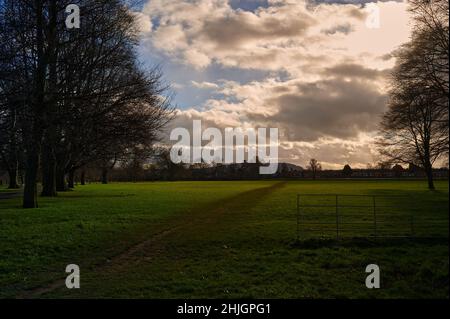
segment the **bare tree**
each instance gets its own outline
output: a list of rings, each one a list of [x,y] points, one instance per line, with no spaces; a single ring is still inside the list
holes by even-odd
[[[54,145],[56,156],[56,190],[63,191],[73,186],[73,178],[75,171],[90,163],[100,163],[102,170],[102,180],[106,184],[108,171],[118,162],[122,161],[132,154],[130,150],[139,147],[145,149],[155,142],[158,133],[172,117],[171,101],[167,86],[163,85],[161,80],[162,76],[159,69],[143,70],[136,62],[134,47],[138,42],[135,20],[127,8],[120,5],[120,1],[93,1],[94,7],[82,7],[85,14],[83,20],[87,26],[71,40],[71,46],[65,45],[63,53],[65,70],[61,77],[70,79],[71,87],[62,93],[66,107],[61,111],[60,131]],[[73,57],[73,50],[86,53]],[[66,185],[66,175],[68,180]]]
[[[39,168],[42,167],[43,196],[56,196],[57,192],[72,186],[76,170],[99,160],[110,164],[131,154],[129,150],[139,147],[144,149],[156,140],[159,131],[171,118],[170,96],[165,98],[167,89],[160,81],[161,75],[155,70],[143,70],[137,63],[135,48],[138,43],[138,31],[135,17],[126,5],[128,1],[114,0],[69,1],[81,7],[82,29],[70,30],[65,27],[65,7],[68,1],[46,0],[0,0],[0,112],[0,129],[6,129],[10,138],[21,132],[20,142],[25,164],[25,184],[23,204],[25,208],[37,207],[37,184]],[[8,143],[2,143],[0,149],[10,151],[17,142],[8,137]],[[18,163],[8,155],[8,164]],[[11,122],[13,114],[18,121]],[[12,130],[10,123],[17,123]]]
[[[17,96],[14,87],[12,87],[8,81],[0,76],[0,167],[6,170],[9,176],[9,188],[14,189],[19,188],[18,179],[19,163],[21,159],[21,135],[18,118],[18,113]],[[0,69],[4,70],[0,63]]]
[[[410,8],[414,21],[413,34],[410,48],[413,54],[409,57],[408,62],[403,61],[405,70],[407,73],[414,70],[413,76],[419,78],[444,97],[447,97],[449,93],[449,0],[409,0]]]
[[[380,153],[391,161],[389,162],[412,163],[423,168],[427,175],[429,188],[434,189],[432,170],[433,164],[440,158],[448,154],[448,123],[445,127],[442,124],[443,119],[448,118],[448,111],[445,111],[426,88],[419,89],[415,87],[408,90],[402,88],[400,92],[396,91],[391,92],[391,97],[389,109],[385,114],[382,121],[381,139],[378,142],[380,149]]]
[[[401,47],[396,54],[397,64],[392,74],[389,105],[388,111],[384,114],[381,125],[381,133],[378,142],[381,154],[391,163],[411,163],[423,168],[427,176],[429,189],[434,189],[432,169],[435,162],[439,159],[448,158],[448,135],[449,131],[448,114],[448,79],[449,75],[448,64],[448,1],[434,0],[413,0],[411,9],[415,15],[416,24],[411,41]]]
[[[17,117],[15,108],[10,108],[0,112],[0,166],[7,170],[9,177],[9,182],[8,189],[15,189],[19,188],[18,177],[20,154],[20,134],[17,125]]]
[[[313,157],[310,161],[308,167],[307,165],[307,169],[311,171],[312,172],[312,176],[315,181],[318,172],[322,170],[321,164],[315,159]]]

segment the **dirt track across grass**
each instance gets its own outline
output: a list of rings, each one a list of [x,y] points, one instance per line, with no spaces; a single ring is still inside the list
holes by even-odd
[[[244,192],[230,198],[220,200],[198,208],[198,212],[194,217],[188,213],[184,214],[183,217],[174,219],[171,227],[163,229],[146,240],[135,245],[111,259],[107,263],[102,265],[98,265],[94,271],[113,274],[123,271],[132,264],[140,263],[143,259],[147,263],[156,256],[164,253],[164,239],[174,233],[178,234],[183,233],[188,236],[197,232],[200,228],[209,227],[213,224],[219,222],[222,215],[225,212],[233,210],[233,206],[239,206],[239,210],[241,211],[252,206],[263,199],[271,193],[283,187],[287,183],[283,182],[279,182],[266,187],[264,187]],[[65,285],[65,279],[60,279],[43,286],[27,291],[17,296],[18,299],[40,298],[39,297],[57,290]]]

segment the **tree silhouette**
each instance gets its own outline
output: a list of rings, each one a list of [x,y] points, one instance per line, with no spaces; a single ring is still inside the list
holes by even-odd
[[[312,176],[315,181],[318,171],[322,170],[321,164],[315,159],[313,157],[310,161],[308,167],[307,165],[307,169],[311,171],[312,172]]]
[[[349,164],[346,164],[343,169],[343,175],[346,177],[350,177],[352,175],[353,171]]]
[[[449,56],[448,45],[448,1],[434,0],[413,0],[411,9],[415,15],[415,27],[411,41],[403,46],[396,54],[397,64],[392,74],[390,96],[388,110],[382,119],[380,139],[378,141],[380,152],[388,161],[407,164],[412,163],[423,168],[427,176],[429,189],[434,189],[432,168],[434,163],[441,158],[448,158],[449,135],[448,112],[448,80],[449,76],[448,61]]]
[[[37,207],[37,185],[39,169],[42,168],[43,196],[53,196],[74,184],[75,171],[90,163],[109,163],[122,160],[138,147],[145,149],[157,140],[160,129],[171,119],[173,110],[170,105],[170,96],[161,81],[161,75],[158,70],[144,70],[137,62],[135,48],[138,43],[138,30],[135,17],[125,5],[126,1],[112,0],[72,1],[80,6],[82,24],[80,29],[67,29],[65,25],[65,1],[49,0],[2,0],[0,8],[0,72],[0,130],[7,130],[10,136],[21,135],[13,144],[10,137],[7,144],[1,141],[0,149],[12,155],[16,143],[23,152],[25,171],[25,183],[23,203],[24,208]],[[10,130],[11,114],[15,114],[17,126]],[[8,156],[8,163],[18,162]]]

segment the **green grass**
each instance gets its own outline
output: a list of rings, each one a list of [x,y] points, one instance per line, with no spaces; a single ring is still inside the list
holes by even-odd
[[[0,185],[0,194],[2,192],[6,192],[11,191],[7,189],[7,185]]]
[[[412,200],[398,202],[392,213],[407,217],[414,214],[417,234],[422,235],[448,235],[448,181],[437,182],[437,191],[429,192],[422,181],[285,181],[189,182],[94,185],[79,187],[54,199],[40,199],[40,208],[35,210],[20,210],[20,199],[0,200],[0,297],[27,296],[31,297],[100,298],[112,297],[139,298],[429,298],[448,298],[449,254],[447,241],[436,239],[360,239],[351,237],[369,234],[371,210],[341,211],[344,218],[363,224],[348,226],[343,240],[332,240],[333,232],[325,227],[316,235],[301,233],[301,241],[296,243],[296,193],[330,193],[384,195],[408,195]],[[65,265],[76,263],[81,267],[81,290],[71,290],[57,286],[50,290],[32,290],[48,286],[56,280],[65,278]],[[381,289],[371,291],[365,287],[365,267],[372,263],[379,264],[381,271]],[[314,211],[312,217],[328,220],[330,211]],[[437,226],[419,228],[430,220],[438,221]]]
[[[0,193],[11,192],[16,192],[21,190],[19,189],[8,189],[8,185],[4,184],[2,185],[0,185]]]

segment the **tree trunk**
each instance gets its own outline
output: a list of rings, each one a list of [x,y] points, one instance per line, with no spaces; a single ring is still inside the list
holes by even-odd
[[[38,208],[37,197],[37,182],[39,163],[40,150],[43,134],[43,112],[45,108],[44,99],[45,90],[46,64],[44,50],[44,41],[43,0],[38,0],[35,2],[36,20],[36,38],[37,64],[35,79],[34,98],[32,102],[32,111],[31,115],[33,119],[31,126],[31,134],[27,138],[28,146],[26,150],[26,163],[25,184],[23,198],[23,208]]]
[[[42,196],[51,197],[57,196],[56,177],[56,156],[55,152],[56,130],[55,125],[51,125],[45,130],[42,151],[42,175],[43,189],[41,194]],[[49,85],[48,90],[52,96],[57,96],[57,46],[56,42],[57,22],[57,16],[56,1],[52,0],[51,3],[49,12],[48,39],[48,60],[47,62],[49,66]],[[56,103],[54,100],[46,104],[49,111],[46,117],[47,124],[51,123],[57,110]]]
[[[64,192],[68,190],[68,188],[66,180],[66,175],[63,169],[61,169],[57,168],[56,173],[56,190],[59,192]]]
[[[428,188],[431,190],[435,190],[434,182],[433,178],[432,165],[430,164],[426,166],[425,170],[427,177],[428,184]]]
[[[20,188],[18,184],[18,170],[16,166],[15,168],[11,169],[8,170],[9,179],[9,183],[8,188],[11,189],[16,189]]]
[[[424,147],[423,164],[427,178],[429,191],[430,190],[435,190],[434,182],[433,180],[433,176],[432,165],[430,157],[430,133],[426,131],[424,142],[423,141]]]
[[[108,184],[108,169],[106,168],[102,168],[101,176],[101,180],[102,184]]]
[[[86,185],[86,181],[85,179],[86,173],[84,169],[81,172],[80,179],[80,183],[82,186]]]
[[[75,182],[74,184],[75,176],[75,170],[71,169],[68,174],[68,188],[70,189],[74,189],[75,187]]]
[[[18,147],[17,138],[16,133],[17,135],[17,130],[15,126],[15,124],[13,124],[13,126],[11,130],[10,140],[10,144],[9,165],[7,165],[8,169],[9,180],[9,184],[8,188],[11,189],[15,189],[19,188],[18,179],[18,170],[19,166],[18,161]],[[13,123],[17,122],[16,121],[16,115],[14,111]]]
[[[25,184],[23,198],[23,208],[38,208],[37,197],[37,179],[39,163],[39,152],[37,146],[30,149],[26,159],[26,165]]]
[[[43,188],[40,196],[47,197],[53,197],[57,196],[56,183],[56,161],[52,147],[48,145],[43,147],[42,162],[42,178]],[[49,141],[45,142],[49,144]]]
[[[47,164],[43,164],[43,166],[42,171],[43,169],[42,178],[43,188],[41,194],[41,196],[46,197],[56,197],[57,195],[56,178],[56,171],[54,163],[45,163]]]

